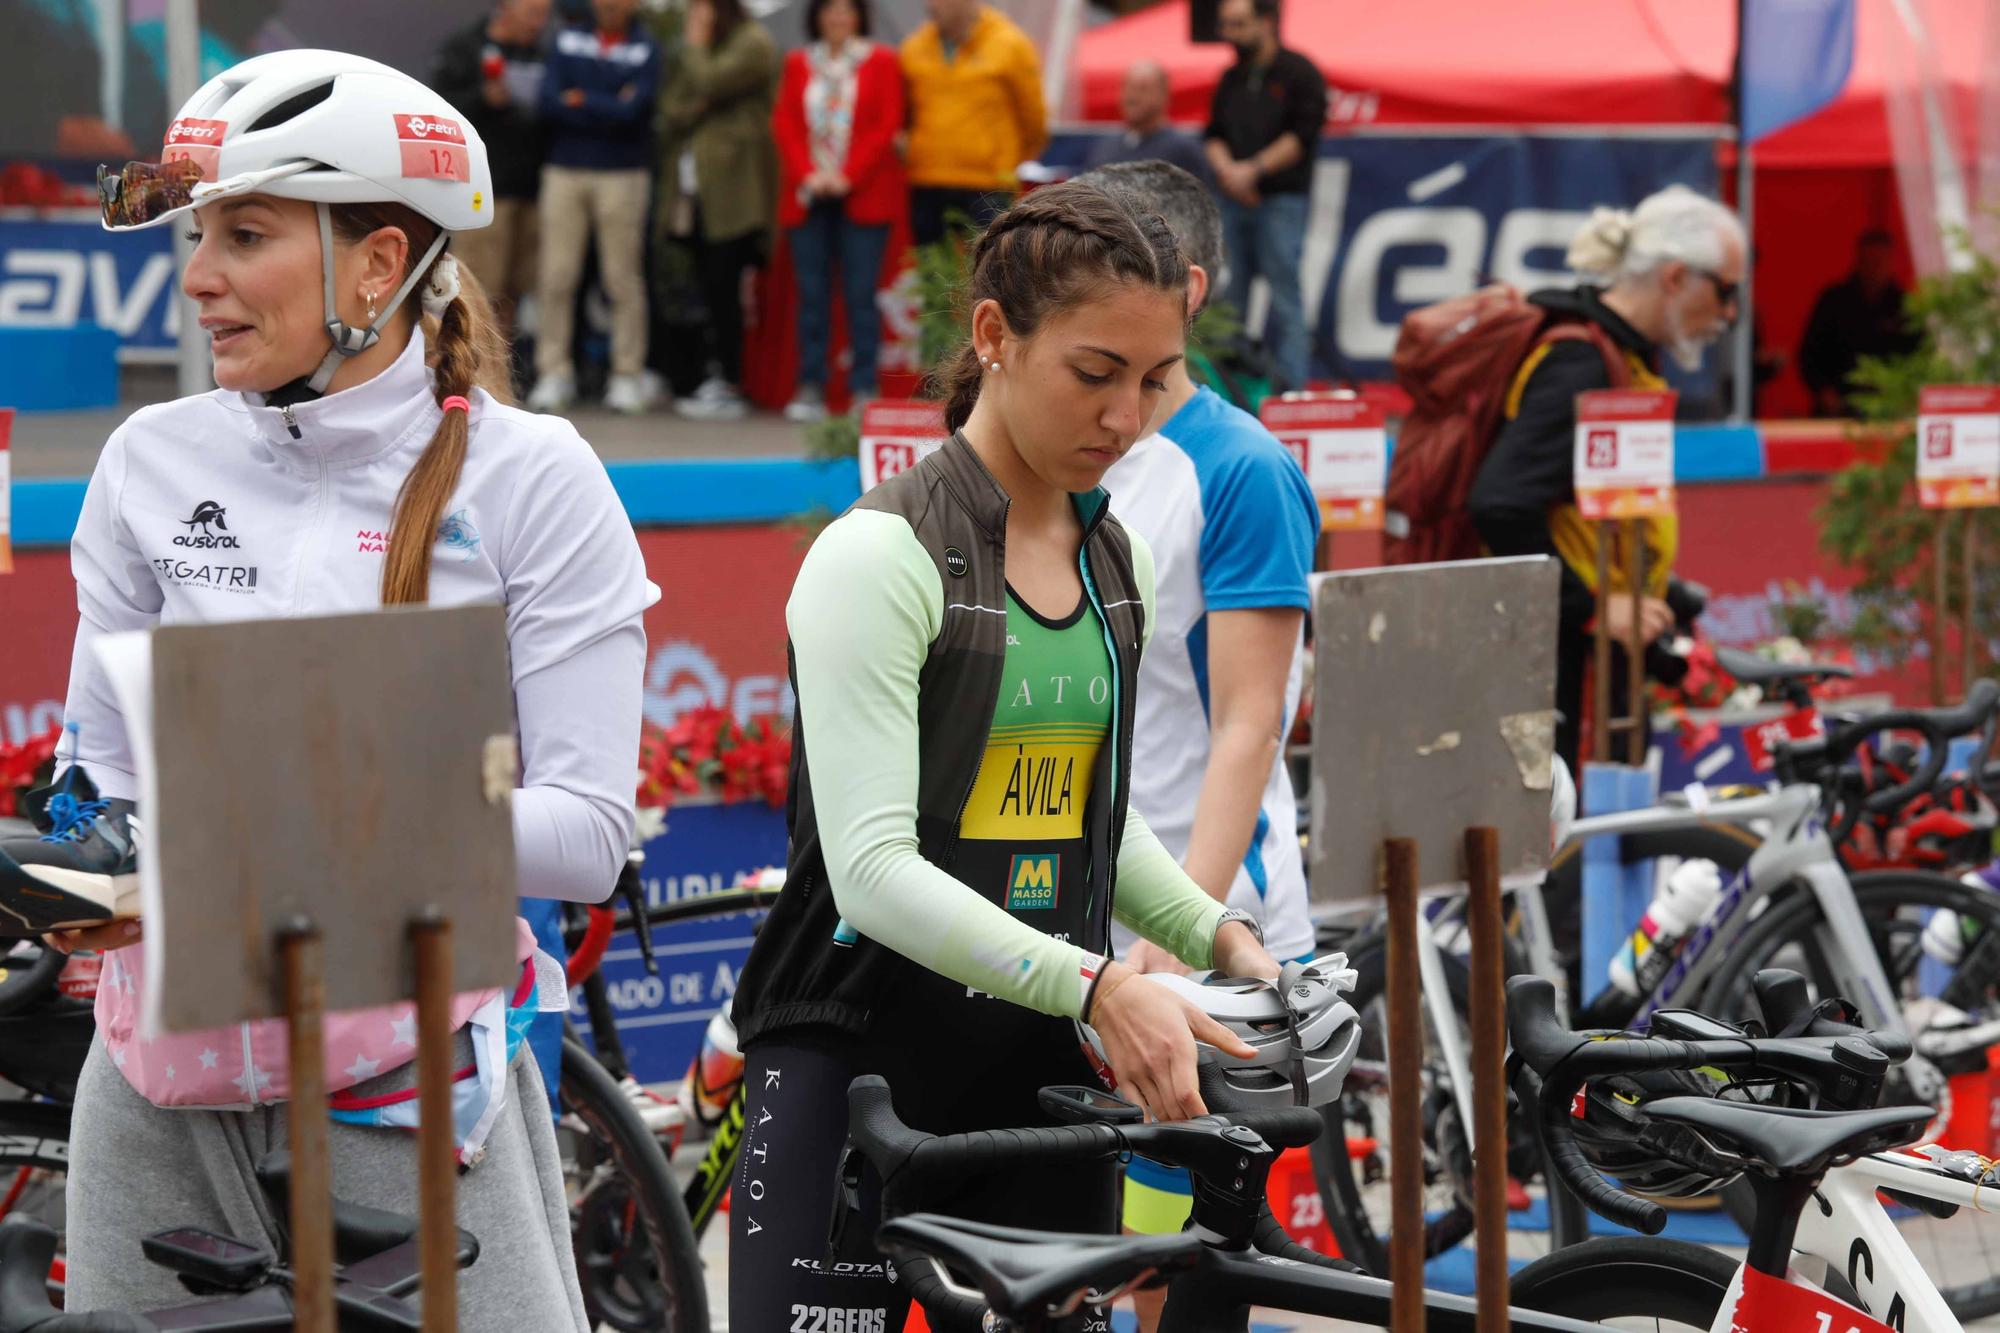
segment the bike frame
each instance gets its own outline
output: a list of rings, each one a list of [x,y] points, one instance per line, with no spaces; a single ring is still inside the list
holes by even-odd
[[[1691,828],[1706,823],[1746,824],[1767,819],[1772,827],[1741,872],[1726,885],[1709,919],[1688,938],[1669,970],[1640,1005],[1638,1020],[1660,1009],[1695,1002],[1718,973],[1730,964],[1727,954],[1749,924],[1756,905],[1793,880],[1802,881],[1818,902],[1834,947],[1829,953],[1840,993],[1859,1004],[1865,1027],[1908,1035],[1890,983],[1875,951],[1849,879],[1818,816],[1822,793],[1814,784],[1792,784],[1772,793],[1710,803],[1704,809],[1657,807],[1578,820],[1570,830],[1570,842],[1597,836]]]

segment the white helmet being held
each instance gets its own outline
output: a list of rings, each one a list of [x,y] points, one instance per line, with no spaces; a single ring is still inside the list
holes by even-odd
[[[292,49],[247,59],[207,82],[182,106],[168,128],[160,163],[134,162],[117,172],[100,167],[98,177],[103,226],[114,231],[154,226],[212,201],[253,193],[315,202],[321,235],[326,325],[334,345],[308,383],[321,392],[342,359],[368,349],[454,232],[485,227],[492,219],[492,184],[486,149],[476,130],[458,110],[424,84],[388,66],[350,53]],[[439,235],[368,328],[352,329],[335,312],[330,204],[402,203],[440,228]]]

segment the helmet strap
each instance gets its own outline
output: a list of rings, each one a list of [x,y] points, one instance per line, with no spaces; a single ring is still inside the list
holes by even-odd
[[[379,340],[380,332],[426,272],[449,238],[450,232],[441,229],[425,253],[377,316],[364,328],[354,328],[339,317],[336,306],[333,241],[329,204],[320,201],[316,206],[322,251],[324,322],[333,345],[307,382],[307,387],[315,393],[323,393],[341,363],[375,345]]]

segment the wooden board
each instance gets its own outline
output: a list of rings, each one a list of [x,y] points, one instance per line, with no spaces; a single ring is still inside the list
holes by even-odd
[[[186,1031],[280,1014],[277,935],[290,921],[309,920],[324,936],[327,1007],[336,1011],[414,998],[416,983],[406,924],[426,912],[440,913],[452,922],[454,984],[459,991],[512,984],[517,978],[514,917],[517,888],[509,792],[515,781],[513,705],[502,608],[394,608],[361,615],[160,628],[152,636],[155,789],[144,853],[157,865],[162,913],[147,925],[163,1030]]]
[[[1468,827],[1497,828],[1503,876],[1542,869],[1548,858],[1550,790],[1559,569],[1552,557],[1529,557],[1337,572],[1316,578],[1314,698],[1309,859],[1313,902],[1324,904],[1374,897],[1380,892],[1380,846],[1389,837],[1417,841],[1420,885],[1434,887],[1464,881],[1462,838]]]

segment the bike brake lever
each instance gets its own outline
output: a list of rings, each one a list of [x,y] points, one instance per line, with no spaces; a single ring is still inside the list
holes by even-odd
[[[651,924],[647,914],[648,906],[639,876],[635,871],[621,876],[617,887],[631,914],[632,928],[638,944],[645,969],[649,975],[656,977],[660,974],[653,946]]]

